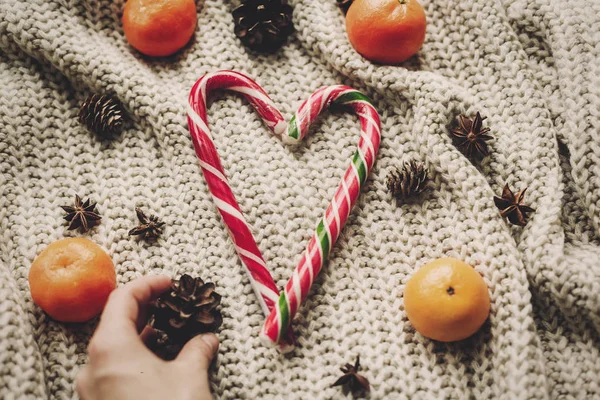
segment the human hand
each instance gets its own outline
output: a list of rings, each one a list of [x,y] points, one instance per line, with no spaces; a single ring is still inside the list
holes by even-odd
[[[166,276],[147,276],[131,282],[111,293],[101,317],[99,325],[88,346],[89,361],[77,377],[76,388],[82,400],[129,400],[140,399],[149,400],[170,398],[180,400],[211,400],[208,377],[208,367],[218,348],[219,342],[216,336],[211,333],[194,337],[183,348],[175,360],[167,362],[160,359],[149,350],[145,344],[153,332],[151,328],[146,326],[146,317],[148,303],[170,287],[171,280]]]

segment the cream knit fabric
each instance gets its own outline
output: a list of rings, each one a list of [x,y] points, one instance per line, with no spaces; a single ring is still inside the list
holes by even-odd
[[[32,303],[27,280],[29,266],[37,254],[56,239],[80,234],[66,231],[59,206],[71,202],[75,193],[98,201],[103,223],[86,235],[106,249],[116,263],[119,285],[146,274],[166,273],[174,277],[187,272],[214,281],[223,297],[224,324],[219,334],[222,344],[210,381],[217,399],[350,399],[351,395],[331,386],[343,365],[360,353],[365,375],[372,383],[371,399],[546,399],[600,399],[600,2],[596,0],[423,0],[428,20],[426,42],[418,57],[398,67],[373,66],[354,52],[345,35],[344,18],[333,0],[292,0],[296,33],[278,54],[267,56],[248,52],[233,34],[232,7],[226,0],[207,0],[198,4],[198,27],[193,42],[172,59],[147,59],[128,47],[119,21],[123,0],[0,0],[0,399],[76,399],[73,383],[80,367],[86,362],[86,344],[96,324],[71,325],[54,322]],[[264,317],[202,177],[187,130],[185,108],[188,91],[199,76],[215,69],[237,69],[257,79],[288,118],[309,94],[323,85],[347,83],[372,97],[382,116],[382,142],[378,160],[333,253],[294,322],[300,346],[288,357],[261,346],[258,335]],[[326,113],[305,144],[293,151],[272,136],[247,103],[234,95],[217,95],[210,106],[209,119],[227,174],[278,285],[284,286],[337,184],[358,139],[359,126],[355,116]],[[492,303],[490,321],[472,339],[456,344],[437,344],[415,333],[404,314],[402,295],[407,278],[428,260],[453,255],[475,266],[489,286]],[[132,117],[127,129],[114,140],[100,140],[76,120],[79,102],[93,92],[115,92]],[[491,156],[476,168],[453,146],[447,132],[458,114],[480,110],[492,132]],[[431,189],[421,200],[405,204],[391,200],[384,186],[387,169],[412,158],[426,163],[432,176]],[[507,181],[515,191],[528,186],[527,200],[536,210],[525,229],[510,226],[500,218],[492,199]],[[156,245],[126,236],[135,222],[136,205],[161,216],[169,225]]]

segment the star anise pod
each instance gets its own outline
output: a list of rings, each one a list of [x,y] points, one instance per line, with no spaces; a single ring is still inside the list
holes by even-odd
[[[494,203],[500,211],[503,218],[506,216],[511,223],[520,226],[526,226],[528,216],[527,213],[534,212],[534,209],[524,204],[522,204],[527,188],[521,190],[515,195],[509,188],[508,183],[504,187],[501,197],[494,196]]]
[[[134,228],[129,231],[129,236],[135,235],[139,235],[147,239],[154,239],[162,234],[162,228],[165,224],[164,222],[160,221],[158,217],[154,215],[147,216],[141,209],[136,207],[135,210],[140,224]]]
[[[452,130],[451,133],[457,142],[457,147],[469,158],[473,156],[479,158],[483,158],[489,154],[486,141],[493,138],[487,134],[490,130],[489,128],[482,128],[482,123],[485,117],[481,117],[480,113],[477,111],[475,118],[472,120],[462,115],[458,116],[459,126]]]
[[[345,367],[339,369],[345,374],[339,378],[332,386],[338,386],[347,384],[351,391],[355,392],[361,390],[370,391],[370,385],[368,379],[358,373],[360,366],[360,358],[358,355],[356,361],[354,365],[346,364]]]
[[[82,201],[80,197],[76,194],[75,198],[75,202],[74,206],[60,206],[67,213],[64,217],[65,220],[69,222],[68,230],[73,230],[80,228],[80,232],[86,232],[94,226],[100,223],[101,218],[96,208],[96,203],[92,203],[89,199]]]

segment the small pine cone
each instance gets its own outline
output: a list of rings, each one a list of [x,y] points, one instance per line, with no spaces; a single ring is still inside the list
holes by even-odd
[[[286,0],[242,0],[242,4],[232,11],[235,25],[235,33],[242,43],[253,50],[265,52],[273,52],[281,47],[288,37],[294,30],[292,22],[292,7],[287,4]]]
[[[150,350],[154,352],[160,358],[167,361],[174,360],[182,349],[185,344],[177,343],[173,342],[164,332],[157,330],[154,338],[150,341],[149,346]]]
[[[205,283],[201,278],[193,278],[185,273],[179,280],[173,280],[170,289],[151,304],[149,324],[155,329],[163,332],[168,337],[170,345],[183,345],[194,336],[202,333],[215,332],[222,323],[222,315],[216,307],[220,304],[221,296],[214,291],[215,285],[209,282]]]
[[[116,98],[109,95],[101,95],[95,94],[87,97],[80,107],[79,116],[80,122],[84,124],[94,133],[100,135],[113,135],[118,133],[122,130],[124,117],[124,112],[121,102]]]
[[[423,164],[412,161],[404,164],[402,168],[396,168],[390,171],[388,174],[386,182],[388,189],[393,195],[399,198],[405,198],[422,193],[425,189],[428,179],[428,174]]]
[[[336,0],[338,6],[345,12],[347,12],[353,1],[354,0]]]

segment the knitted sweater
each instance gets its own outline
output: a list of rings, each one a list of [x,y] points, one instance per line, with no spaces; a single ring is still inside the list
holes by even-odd
[[[76,193],[97,200],[103,223],[85,235],[106,249],[115,262],[120,285],[146,274],[193,275],[214,281],[223,297],[219,355],[211,371],[211,387],[216,399],[350,399],[352,395],[332,385],[341,367],[360,353],[363,374],[371,381],[371,399],[501,398],[506,399],[600,399],[600,2],[596,0],[422,0],[428,20],[426,42],[417,56],[399,66],[376,66],[357,55],[346,38],[343,15],[333,0],[292,0],[296,34],[274,55],[260,55],[245,49],[234,35],[230,1],[212,0],[198,2],[198,26],[191,44],[167,60],[146,58],[127,45],[120,22],[123,0],[1,0],[0,15],[0,398],[75,399],[74,379],[87,358],[85,349],[97,322],[76,325],[53,322],[30,298],[27,276],[32,261],[52,240],[81,234],[66,230],[59,205],[69,204]],[[265,318],[202,176],[186,125],[186,98],[192,85],[202,74],[219,69],[235,69],[257,79],[288,119],[307,96],[323,85],[347,84],[371,96],[382,117],[382,140],[378,159],[336,246],[293,323],[299,346],[287,357],[262,345],[258,334]],[[304,143],[293,150],[274,137],[242,97],[225,94],[212,97],[208,120],[229,180],[280,289],[290,277],[353,152],[361,127],[351,114],[325,113]],[[488,323],[468,341],[446,344],[430,341],[414,331],[405,314],[402,296],[408,277],[426,262],[444,256],[459,257],[475,267],[490,288],[491,314]],[[88,94],[113,92],[124,104],[131,118],[124,133],[111,140],[101,139],[77,122],[78,106]],[[458,114],[472,115],[477,111],[488,117],[483,124],[491,128],[490,156],[476,166],[454,147],[448,133]],[[409,160],[424,162],[432,176],[427,193],[412,203],[392,200],[384,185],[388,169]],[[515,191],[527,187],[526,202],[536,209],[525,228],[511,226],[501,218],[492,200],[507,182]],[[137,223],[134,210],[137,205],[167,221],[162,238],[153,244],[130,238],[126,232]]]

